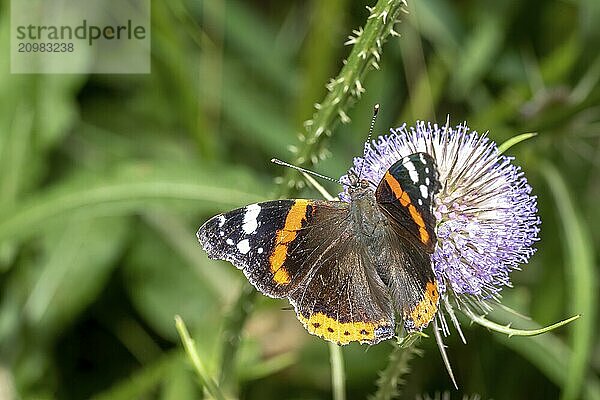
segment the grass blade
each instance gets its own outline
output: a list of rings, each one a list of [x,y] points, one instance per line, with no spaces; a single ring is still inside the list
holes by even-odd
[[[568,375],[563,387],[562,399],[567,400],[578,398],[587,372],[588,358],[591,353],[594,339],[597,298],[597,291],[595,285],[597,281],[593,260],[593,249],[590,240],[590,235],[577,211],[569,190],[563,178],[552,164],[547,162],[542,164],[540,170],[548,185],[555,201],[562,230],[562,240],[566,262],[567,274],[570,280],[570,308],[573,313],[577,313],[583,316],[577,325],[573,326],[571,332],[571,340],[573,352],[569,360],[567,371]]]
[[[196,350],[194,341],[191,338],[183,320],[178,315],[174,317],[177,330],[180,336],[185,350],[192,364],[201,383],[216,400],[225,400],[225,397],[213,379],[209,377],[199,355]]]
[[[171,168],[164,174],[159,167],[153,168],[147,165],[125,165],[120,167],[110,175],[99,178],[82,175],[71,181],[67,181],[48,191],[39,193],[29,201],[25,200],[12,209],[3,211],[0,215],[0,242],[9,239],[22,239],[39,232],[40,228],[48,225],[50,220],[56,220],[75,213],[79,216],[120,215],[136,210],[144,209],[153,204],[176,200],[191,200],[195,202],[195,210],[204,205],[224,204],[231,206],[237,206],[263,200],[258,184],[256,193],[233,188],[226,182],[218,183],[219,176],[207,179],[203,182],[191,177],[188,168]]]

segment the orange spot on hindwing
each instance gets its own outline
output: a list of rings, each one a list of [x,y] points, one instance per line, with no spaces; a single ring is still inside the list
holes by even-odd
[[[310,201],[308,200],[296,200],[288,212],[283,228],[277,231],[273,250],[269,258],[270,269],[273,274],[273,278],[276,283],[284,285],[289,284],[291,279],[289,273],[284,267],[287,256],[288,245],[296,238],[298,232],[302,227],[303,221],[306,221],[306,211]]]
[[[437,283],[433,281],[428,281],[426,285],[423,299],[413,308],[407,312],[405,312],[405,321],[408,320],[410,325],[411,325],[409,330],[415,331],[424,329],[432,319],[433,319],[438,308],[439,294]]]

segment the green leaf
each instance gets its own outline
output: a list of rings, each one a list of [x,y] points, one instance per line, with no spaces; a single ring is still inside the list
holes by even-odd
[[[270,82],[274,82],[282,91],[291,92],[294,88],[294,79],[290,79],[290,73],[292,69],[289,64],[292,55],[286,46],[277,46],[273,41],[275,30],[270,24],[243,1],[234,1],[229,3],[213,2],[203,3],[203,12],[205,12],[207,22],[220,25],[225,24],[224,28],[231,44],[236,54],[236,60],[248,65],[243,69],[246,71],[249,67],[265,77]]]
[[[530,338],[524,338],[520,337],[510,338],[504,335],[496,335],[498,340],[528,360],[558,386],[566,386],[568,377],[569,361],[574,355],[567,346],[557,335],[550,333]],[[594,400],[600,399],[600,382],[596,375],[590,375],[583,383],[581,388],[582,392],[582,398]]]
[[[145,396],[165,380],[171,371],[178,369],[184,360],[184,355],[182,351],[176,350],[168,353],[160,357],[156,360],[142,367],[133,374],[122,381],[118,382],[108,389],[99,393],[92,397],[92,400],[125,400],[146,398]]]
[[[172,257],[178,257],[194,275],[194,280],[200,280],[207,291],[214,295],[223,305],[232,303],[237,293],[232,288],[232,284],[238,283],[239,275],[236,268],[232,268],[222,262],[208,259],[206,253],[200,249],[196,236],[192,233],[196,227],[191,229],[182,218],[170,213],[154,211],[144,213],[144,219],[149,225],[150,229],[154,229],[160,236],[169,249],[164,249],[161,243],[161,250],[172,253]]]
[[[547,332],[541,335],[526,337],[512,336],[506,332],[500,332],[493,336],[506,346],[512,349],[528,360],[558,386],[564,386],[569,378],[569,361],[574,354],[561,338],[557,332]],[[596,375],[590,374],[583,385],[583,392],[586,398],[600,400],[600,382]],[[506,324],[514,320],[517,315],[514,311],[504,307],[495,307],[489,315],[494,319]],[[538,332],[545,329],[537,323],[525,317],[521,317],[518,323],[522,330],[529,332]],[[571,327],[565,328],[565,332],[574,329],[576,325],[582,322],[583,317]]]
[[[461,64],[461,68],[456,68],[452,69],[453,74],[451,77],[451,92],[456,94],[457,98],[466,97],[467,93],[472,93],[473,88],[481,79],[488,69],[492,67],[497,54],[501,47],[505,32],[500,20],[489,14],[485,20],[479,21],[473,33],[468,39],[464,46],[464,50],[456,58],[459,60],[470,60]]]
[[[165,374],[162,386],[161,400],[175,400],[200,398],[198,387],[194,374],[190,370],[185,363],[181,362],[172,366],[172,368]],[[182,356],[180,360],[184,360]]]
[[[305,71],[301,82],[302,86],[296,99],[295,116],[298,127],[305,120],[306,116],[311,114],[314,109],[314,101],[322,96],[324,89],[323,84],[335,71],[341,50],[339,44],[344,40],[343,31],[343,24],[348,12],[348,0],[337,0],[321,1],[310,1],[310,28],[300,56],[302,66]]]

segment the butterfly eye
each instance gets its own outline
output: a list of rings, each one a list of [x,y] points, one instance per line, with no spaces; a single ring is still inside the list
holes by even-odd
[[[349,186],[352,187],[356,187],[358,183],[358,178],[354,171],[350,170],[348,174]]]
[[[366,189],[370,186],[368,181],[363,179],[363,180],[360,181],[360,186],[362,189]]]

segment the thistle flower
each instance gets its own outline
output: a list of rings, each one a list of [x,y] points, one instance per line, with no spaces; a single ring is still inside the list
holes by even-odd
[[[512,164],[512,158],[501,154],[496,144],[485,136],[469,130],[466,124],[451,128],[448,123],[442,127],[432,123],[417,122],[416,126],[408,128],[404,125],[365,145],[365,155],[355,159],[351,170],[376,187],[389,167],[401,158],[416,152],[425,152],[431,155],[436,162],[442,187],[434,200],[433,210],[436,221],[437,244],[432,257],[432,264],[442,295],[442,303],[462,337],[450,300],[454,301],[468,310],[470,305],[475,305],[483,309],[487,308],[486,300],[497,299],[502,288],[510,285],[509,273],[527,262],[535,251],[532,246],[538,238],[540,220],[537,214],[536,197],[531,195],[531,188],[519,167]],[[340,178],[346,189],[339,196],[342,201],[349,201],[349,180],[347,175]],[[448,329],[442,313],[437,313],[443,332],[447,335]]]

